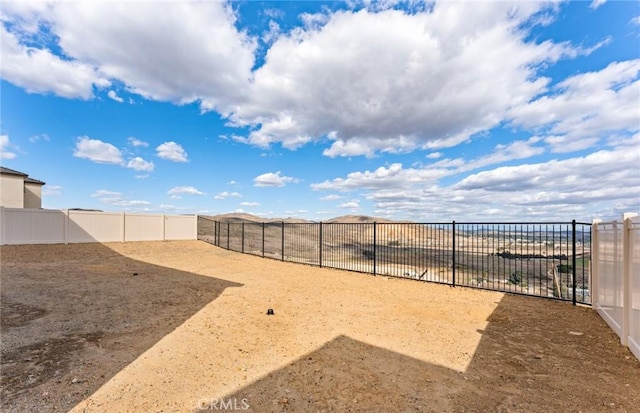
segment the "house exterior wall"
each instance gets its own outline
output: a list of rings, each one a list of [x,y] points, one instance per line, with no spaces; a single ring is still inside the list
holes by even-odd
[[[11,208],[24,208],[24,177],[16,175],[6,174],[0,174],[0,206]]]
[[[25,182],[24,185],[24,208],[41,208],[42,202],[42,185],[33,183]]]

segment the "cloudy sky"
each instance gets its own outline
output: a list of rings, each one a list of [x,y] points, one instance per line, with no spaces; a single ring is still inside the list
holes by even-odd
[[[3,1],[1,12],[1,106],[0,145],[2,165],[44,181],[43,208],[91,208],[114,211],[210,214],[244,212],[266,217],[295,217],[322,220],[349,213],[426,222],[462,221],[571,220],[609,219],[640,210],[640,5],[633,1],[516,2],[502,1],[421,2],[417,1],[280,2],[234,1],[99,1],[83,2]]]

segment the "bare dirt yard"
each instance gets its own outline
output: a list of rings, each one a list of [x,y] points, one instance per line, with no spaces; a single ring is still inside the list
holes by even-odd
[[[293,264],[226,251],[199,241],[182,241],[1,247],[1,395],[3,412],[189,412],[231,410],[259,412],[586,412],[636,412],[640,410],[640,364],[591,308],[546,300]]]

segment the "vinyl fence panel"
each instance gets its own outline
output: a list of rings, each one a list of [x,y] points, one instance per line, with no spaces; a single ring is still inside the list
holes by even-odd
[[[197,239],[197,218],[195,215],[187,216],[164,216],[165,228],[164,240],[190,240]]]
[[[595,291],[594,307],[611,328],[619,335],[622,344],[627,345],[636,357],[640,360],[640,218],[635,214],[625,214],[623,221],[599,222],[594,225],[594,271],[593,275]]]
[[[629,326],[628,345],[630,349],[639,360],[640,358],[640,217],[633,217],[629,225],[630,258],[629,262],[630,266],[629,295]]]
[[[618,335],[622,335],[623,317],[623,256],[623,223],[616,221],[597,224],[598,240],[596,256],[597,286],[596,309],[602,317]]]
[[[1,239],[1,244],[48,244],[63,243],[65,239],[65,226],[66,216],[63,211],[55,210],[32,209],[14,208],[1,208],[0,230],[2,234]]]
[[[197,240],[197,216],[193,215],[131,214],[120,212],[87,211],[73,210],[57,210],[10,208],[0,207],[0,245],[67,243],[114,242],[137,241],[188,240]]]
[[[123,240],[123,213],[114,213],[94,211],[78,211],[70,210],[68,213],[68,222],[67,243],[115,242],[119,242]]]
[[[163,215],[137,215],[127,214],[125,217],[125,241],[143,241],[164,240],[164,220]]]

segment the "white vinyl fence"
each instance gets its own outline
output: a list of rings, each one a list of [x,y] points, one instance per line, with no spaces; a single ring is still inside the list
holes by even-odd
[[[593,228],[593,262],[592,273],[594,289],[592,299],[593,306],[607,323],[620,337],[622,344],[627,345],[635,356],[640,360],[640,218],[635,214],[625,214],[623,221],[599,222],[594,222]]]
[[[109,242],[176,240],[197,240],[197,215],[136,214],[89,211],[9,208],[0,207],[0,245],[23,244],[45,244]]]

